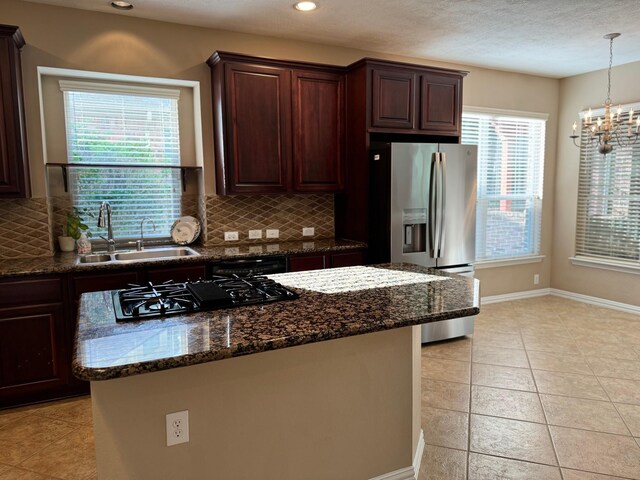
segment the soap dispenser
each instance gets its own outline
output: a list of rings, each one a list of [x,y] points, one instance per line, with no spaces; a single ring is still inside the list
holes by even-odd
[[[92,249],[91,243],[89,239],[87,237],[85,232],[82,232],[80,238],[76,241],[77,246],[77,250],[78,254],[87,254],[91,253]]]

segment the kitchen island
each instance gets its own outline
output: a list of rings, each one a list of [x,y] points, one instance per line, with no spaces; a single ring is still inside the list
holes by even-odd
[[[164,319],[116,324],[110,292],[84,294],[81,300],[73,373],[91,383],[99,478],[329,479],[412,478],[421,449],[420,410],[420,334],[418,324],[479,313],[479,288],[478,281],[407,264],[344,268],[270,276],[300,294],[300,299],[264,305],[172,316]],[[165,414],[189,410],[190,442],[166,448]]]

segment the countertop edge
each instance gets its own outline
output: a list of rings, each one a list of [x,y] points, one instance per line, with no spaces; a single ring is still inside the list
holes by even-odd
[[[227,247],[212,247],[193,245],[189,246],[201,255],[193,256],[177,257],[121,263],[112,262],[106,263],[82,264],[76,263],[77,255],[73,253],[59,253],[50,257],[41,257],[9,259],[0,260],[0,279],[28,275],[44,275],[93,272],[130,269],[140,267],[146,267],[185,264],[257,257],[264,257],[282,255],[297,255],[365,249],[367,248],[367,244],[361,242],[343,239],[316,239],[309,242],[320,243],[318,247],[305,248],[300,245],[305,242],[299,241],[277,242],[282,247],[277,250],[271,251],[254,252],[242,250],[235,253],[227,253],[223,251],[235,248],[246,249],[266,244],[244,244]],[[43,266],[3,268],[2,262],[11,262],[12,266],[18,263],[36,263],[41,262]]]
[[[77,342],[74,342],[74,357],[72,363],[72,373],[79,379],[89,381],[101,381],[127,377],[200,364],[281,349],[359,335],[377,332],[468,316],[474,316],[480,313],[480,306],[465,308],[432,314],[418,318],[400,321],[388,321],[391,323],[372,323],[369,328],[359,328],[349,331],[331,332],[317,332],[313,334],[272,341],[244,346],[235,350],[225,349],[206,353],[190,354],[145,362],[139,362],[118,366],[98,368],[84,367],[78,364],[76,352]]]

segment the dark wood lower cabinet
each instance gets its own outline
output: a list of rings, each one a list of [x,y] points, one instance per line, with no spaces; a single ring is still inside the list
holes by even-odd
[[[162,282],[170,279],[180,281],[206,277],[206,265],[201,263],[158,268],[128,269],[63,275],[29,276],[0,279],[0,408],[10,407],[82,394],[89,392],[89,383],[77,379],[73,376],[71,366],[79,300],[83,293],[124,288],[129,284],[147,281]]]
[[[342,267],[361,265],[365,263],[365,252],[361,250],[355,250],[357,251],[341,252],[337,253],[292,255],[288,257],[288,272],[316,270],[320,269]]]
[[[69,382],[70,374],[70,365],[68,361],[68,344],[66,340],[69,332],[65,305],[66,287],[62,276],[54,277],[18,277],[0,281],[0,408],[19,404],[32,402],[63,395]]]
[[[353,252],[349,252],[335,253],[331,255],[331,267],[333,268],[362,265],[365,263],[365,253],[362,251],[355,251]]]
[[[310,255],[288,256],[288,271],[292,272],[314,270],[323,269],[328,267],[327,260],[327,255],[312,254]]]

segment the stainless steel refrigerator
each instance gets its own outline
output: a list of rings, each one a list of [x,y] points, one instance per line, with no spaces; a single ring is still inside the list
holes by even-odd
[[[477,178],[477,149],[476,145],[396,143],[374,143],[371,147],[372,156],[370,166],[370,201],[369,223],[370,227],[369,242],[373,262],[387,261],[412,263],[473,277],[475,254],[476,184]],[[422,343],[461,336],[473,333],[473,316],[422,325]]]

